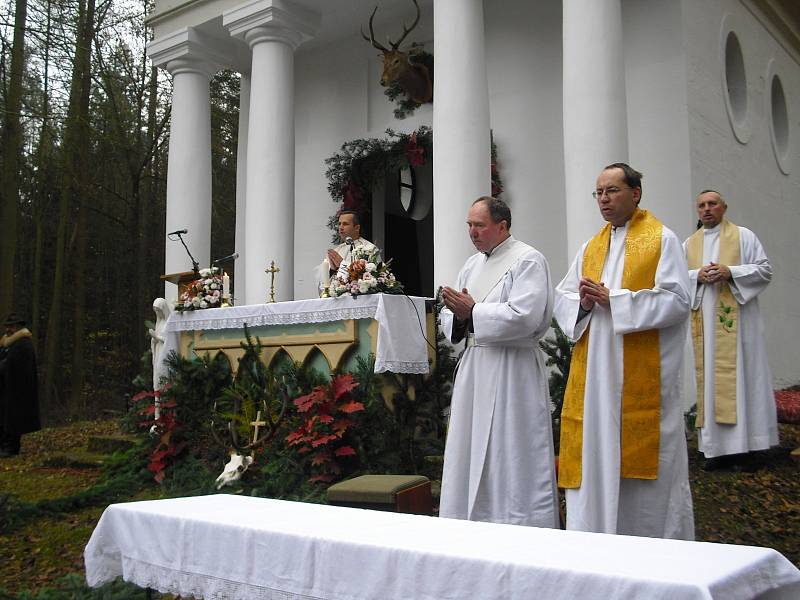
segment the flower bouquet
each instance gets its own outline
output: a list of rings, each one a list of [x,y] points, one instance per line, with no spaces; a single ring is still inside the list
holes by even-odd
[[[330,282],[330,294],[335,297],[341,296],[349,293],[354,297],[359,295],[379,293],[396,294],[403,293],[403,286],[395,277],[389,268],[391,261],[381,262],[379,251],[375,250],[371,252],[363,248],[356,248],[352,254],[352,260],[345,273],[342,268]]]
[[[223,298],[223,277],[222,272],[217,266],[199,270],[200,278],[192,281],[181,295],[175,305],[175,310],[179,312],[221,307]]]

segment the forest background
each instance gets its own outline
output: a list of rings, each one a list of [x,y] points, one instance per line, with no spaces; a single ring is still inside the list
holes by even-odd
[[[145,19],[153,9],[153,0],[7,0],[0,8],[0,85],[2,140],[0,162],[0,319],[13,310],[25,319],[34,336],[39,361],[41,409],[45,425],[96,415],[105,410],[123,410],[143,352],[150,347],[144,322],[153,318],[152,300],[164,293],[159,277],[164,266],[166,177],[172,81],[168,73],[150,66],[145,47],[150,35]],[[231,72],[219,72],[211,82],[212,176],[213,180],[211,256],[223,256],[233,252],[239,75]]]

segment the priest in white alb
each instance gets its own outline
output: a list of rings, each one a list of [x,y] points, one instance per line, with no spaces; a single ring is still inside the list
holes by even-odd
[[[443,287],[442,296],[446,307],[441,314],[443,332],[453,344],[466,338],[466,347],[459,364],[454,384],[445,454],[439,514],[444,517],[543,527],[559,527],[549,395],[543,356],[537,344],[550,325],[552,312],[552,291],[548,263],[540,252],[510,235],[511,212],[502,200],[483,196],[475,201],[468,212],[467,223],[471,239],[478,252],[468,259],[459,274],[456,288]]]
[[[316,269],[319,291],[328,286],[332,277],[340,276],[347,281],[347,269],[353,258],[353,253],[360,253],[371,254],[379,251],[376,245],[361,236],[361,225],[359,213],[352,210],[341,210],[338,215],[338,232],[340,243],[333,248],[329,248],[323,261]]]
[[[697,197],[697,212],[703,227],[684,242],[692,294],[692,328],[697,390],[698,449],[705,455],[707,471],[736,463],[748,470],[754,466],[746,456],[748,452],[767,449],[778,444],[777,414],[764,340],[763,323],[757,298],[766,288],[773,277],[770,262],[759,240],[751,230],[734,224],[724,217],[728,207],[717,191],[707,189]]]
[[[593,195],[607,224],[581,248],[555,293],[555,316],[564,333],[575,341],[562,413],[558,484],[566,490],[567,529],[604,533],[686,539],[695,537],[684,425],[682,371],[689,312],[689,281],[680,240],[648,211],[638,208],[642,193],[640,173],[622,162],[607,166],[598,177]]]

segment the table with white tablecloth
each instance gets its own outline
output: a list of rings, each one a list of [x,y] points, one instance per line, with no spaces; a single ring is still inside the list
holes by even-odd
[[[180,345],[179,338],[180,332],[227,330],[241,330],[246,326],[250,328],[332,322],[353,319],[374,319],[378,324],[374,372],[416,373],[421,374],[429,372],[428,344],[426,326],[425,298],[405,295],[371,294],[353,297],[349,295],[336,298],[299,300],[276,303],[250,305],[171,313],[165,328],[165,349],[161,355],[165,361],[170,351],[177,351]]]
[[[90,586],[98,586],[119,576],[142,587],[198,598],[263,599],[511,599],[515,598],[688,600],[787,599],[800,597],[800,571],[775,550],[765,548],[597,534],[475,522],[223,494],[111,505],[105,510],[85,550],[86,577]]]

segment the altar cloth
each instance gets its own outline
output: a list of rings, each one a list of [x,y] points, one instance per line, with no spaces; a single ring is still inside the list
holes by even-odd
[[[427,343],[423,333],[425,329],[425,298],[413,296],[380,294],[353,296],[348,295],[335,298],[302,300],[180,312],[174,311],[168,319],[165,330],[168,337],[167,348],[172,351],[178,347],[177,335],[182,331],[230,329],[242,329],[246,325],[250,327],[325,322],[352,319],[375,319],[378,324],[375,369],[376,373],[386,372],[423,374],[429,372]]]
[[[163,592],[210,599],[383,599],[540,599],[704,600],[787,599],[800,597],[800,571],[778,552],[765,548],[598,534],[476,522],[222,494],[110,505],[101,517],[85,549],[86,579],[93,588],[121,576],[127,581]]]

